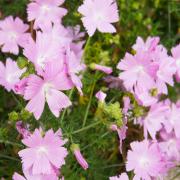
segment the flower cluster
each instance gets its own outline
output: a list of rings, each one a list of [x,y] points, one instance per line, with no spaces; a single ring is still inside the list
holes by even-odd
[[[105,81],[111,83],[110,88],[122,86],[121,102],[115,102],[114,104],[112,99],[108,104],[105,100],[108,95],[101,90],[97,92],[95,96],[98,100],[98,106],[95,115],[97,120],[108,128],[107,129],[117,133],[120,154],[126,159],[125,168],[127,172],[121,172],[121,175],[109,177],[110,180],[129,180],[128,173],[133,170],[134,175],[133,180],[148,180],[165,177],[169,171],[180,163],[180,101],[173,102],[167,98],[169,86],[174,86],[175,82],[180,82],[180,44],[172,48],[171,53],[161,44],[159,37],[150,37],[145,41],[139,36],[132,48],[132,54],[126,53],[124,58],[117,64],[117,69],[120,70],[119,77],[108,76]],[[32,0],[27,6],[28,21],[29,25],[23,23],[21,19],[10,16],[0,21],[0,46],[2,53],[9,53],[5,56],[13,55],[14,59],[7,58],[4,63],[0,61],[0,84],[9,92],[11,91],[17,95],[21,96],[27,103],[25,109],[29,112],[33,114],[36,120],[40,119],[45,108],[46,103],[54,116],[58,118],[62,110],[72,105],[70,97],[66,95],[66,91],[76,88],[81,97],[83,94],[83,87],[82,78],[87,67],[84,63],[84,55],[87,43],[84,47],[84,42],[85,33],[80,31],[80,26],[72,27],[64,27],[62,18],[69,12],[63,7],[64,0]],[[70,147],[64,147],[67,141],[63,137],[62,133],[60,129],[56,132],[51,129],[47,131],[37,128],[32,132],[29,131],[30,124],[26,125],[21,121],[16,122],[16,129],[22,137],[22,142],[26,147],[18,152],[22,162],[22,168],[25,178],[18,173],[14,173],[13,180],[58,180],[59,176],[63,178],[60,170],[65,163],[65,159],[70,148],[77,161],[83,170],[87,170],[90,166],[82,154],[79,145],[73,143],[72,136],[72,132],[65,133],[70,140]],[[82,15],[81,19],[85,28],[89,36],[93,36],[96,30],[105,33],[112,33],[116,32],[115,27],[111,24],[119,21],[118,9],[116,1],[112,0],[84,0],[83,4],[78,8],[78,12]],[[131,142],[128,151],[124,154],[123,144],[132,126],[136,126],[144,132],[139,140]],[[89,66],[91,70],[96,70],[108,75],[113,73],[113,68],[101,65],[92,62]],[[83,128],[74,132],[74,134],[93,127],[93,124],[85,128],[83,123]],[[87,111],[89,110],[91,103],[91,99],[87,107]],[[86,120],[88,111],[84,119]],[[127,153],[127,158],[124,157]]]

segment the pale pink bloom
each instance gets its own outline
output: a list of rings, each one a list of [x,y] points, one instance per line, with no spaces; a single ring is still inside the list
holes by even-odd
[[[126,116],[127,114],[129,109],[131,109],[130,98],[128,96],[124,96],[123,99],[123,106],[124,104],[123,108],[123,112]]]
[[[172,161],[180,162],[180,138],[176,138],[175,134],[173,133],[175,132],[171,132],[169,135],[166,131],[161,131],[160,133],[161,141],[159,143],[160,149],[161,147],[162,152],[164,152],[169,160]]]
[[[177,138],[180,138],[180,129],[179,131],[180,127],[180,107],[176,106],[176,104],[172,103],[169,107],[169,112],[170,113],[166,114],[166,121],[164,121],[165,128],[168,133],[172,132],[173,131],[174,131]]]
[[[63,140],[61,136],[60,137],[58,133],[54,133],[52,129],[47,131],[43,137],[43,135],[41,130],[36,129],[32,135],[27,138],[26,138],[21,141],[28,147],[26,149],[22,150],[18,153],[22,160],[23,166],[23,170],[26,171],[31,171],[33,176],[34,175],[38,175],[42,174],[47,175],[56,174],[55,169],[57,169],[61,168],[61,166],[65,164],[65,157],[66,157],[68,153],[66,148],[62,146],[67,142]]]
[[[178,45],[174,47],[171,49],[172,55],[175,60],[176,72],[176,78],[177,82],[180,82],[180,44],[178,44]]]
[[[162,103],[159,103],[152,105],[150,109],[150,110],[147,115],[143,120],[144,134],[145,138],[148,138],[148,132],[152,138],[155,139],[156,139],[156,134],[160,129],[161,131],[162,126],[166,119],[166,115],[168,114],[169,110],[169,106],[166,105]]]
[[[123,71],[123,72],[120,73],[119,77],[122,81],[123,80],[124,85],[128,91],[133,91],[134,87],[142,88],[143,87],[148,89],[152,89],[150,88],[154,87],[154,82],[153,77],[155,77],[156,69],[157,71],[158,66],[153,64],[149,57],[148,53],[139,53],[135,55],[134,56],[128,53],[126,53],[125,58],[119,62],[117,68]]]
[[[41,174],[43,175],[33,175],[28,171],[24,171],[24,173],[25,177],[24,177],[19,174],[15,172],[13,175],[12,179],[15,180],[58,180],[58,178],[55,174],[45,175]]]
[[[116,2],[113,0],[84,0],[84,2],[78,9],[79,12],[83,15],[82,20],[83,24],[87,31],[89,35],[90,36],[92,36],[95,32],[97,28],[100,32],[102,32],[113,33],[117,31],[111,23],[113,23],[118,22],[119,18],[118,14],[118,10]]]
[[[7,91],[11,91],[11,90],[15,91],[15,86],[20,80],[21,75],[26,71],[25,67],[24,69],[19,69],[19,68],[16,62],[9,58],[7,58],[5,66],[4,65],[1,61],[0,64],[0,85],[4,86]]]
[[[30,131],[29,133],[28,127],[25,126],[22,121],[17,121],[16,124],[16,128],[19,133],[20,134],[21,134],[24,139],[29,137],[30,135]]]
[[[57,117],[59,117],[60,111],[64,108],[66,108],[71,105],[71,102],[67,96],[59,90],[68,90],[72,88],[73,86],[71,82],[64,71],[59,72],[59,67],[53,64],[48,64],[43,75],[43,79],[40,77],[36,75],[30,75],[28,79],[27,87],[26,88],[24,97],[26,100],[30,100],[26,107],[27,110],[33,113],[36,119],[39,119],[43,111],[45,105],[45,101],[47,101],[49,107],[52,113]]]
[[[27,9],[28,17],[28,21],[33,21],[34,19],[34,28],[37,29],[39,28],[44,29],[48,28],[52,26],[52,22],[54,24],[59,24],[61,21],[62,17],[66,15],[67,14],[67,10],[58,6],[62,5],[64,2],[64,0],[31,0],[33,1],[29,4],[28,5]]]
[[[156,73],[156,85],[158,89],[158,92],[165,94],[169,93],[168,92],[167,86],[166,83],[170,85],[171,86],[175,85],[174,84],[173,76],[176,72],[176,68],[174,64],[174,59],[171,57],[166,56],[162,55],[162,56],[158,63],[159,68],[158,69]]]
[[[143,52],[141,51],[148,52],[153,52],[156,48],[160,40],[160,38],[158,37],[148,37],[146,41],[144,43],[144,41],[141,37],[137,37],[136,41],[136,45],[135,43],[132,48],[138,52]]]
[[[121,155],[122,153],[122,143],[123,141],[126,137],[126,133],[128,128],[125,124],[121,127],[119,128],[117,125],[113,124],[111,126],[111,130],[113,131],[117,131],[119,138],[119,148]]]
[[[54,38],[53,34],[37,32],[36,38],[36,42],[32,41],[26,45],[23,53],[27,58],[29,60],[34,64],[38,73],[38,74],[42,74],[47,64],[47,63],[54,62],[58,63],[58,65],[59,69],[63,68],[63,60],[62,60],[64,57],[62,52],[61,51],[61,44],[59,41],[55,41]]]
[[[129,178],[127,174],[128,173],[123,173],[118,176],[114,176],[109,178],[109,180],[129,180]]]
[[[90,65],[93,70],[96,70],[104,72],[106,74],[111,74],[112,72],[112,68],[110,67],[105,66],[93,63]]]
[[[65,62],[67,69],[67,73],[69,77],[74,85],[78,90],[81,95],[83,95],[82,90],[81,90],[83,85],[82,84],[80,77],[77,74],[84,69],[84,65],[81,63],[81,59],[78,59],[76,56],[73,51],[71,51],[68,47],[67,49],[65,58]]]
[[[8,52],[17,55],[19,52],[19,46],[23,47],[24,43],[26,43],[26,41],[28,41],[30,35],[27,33],[26,32],[28,29],[29,28],[28,25],[24,24],[22,20],[17,17],[14,20],[12,16],[9,16],[0,22],[0,46],[2,46],[2,52]]]
[[[87,162],[81,153],[79,146],[77,144],[73,144],[72,146],[72,150],[76,158],[76,159],[81,166],[84,170],[87,170],[89,166]]]
[[[128,171],[132,171],[133,170],[135,175],[133,179],[134,180],[140,180],[141,178],[144,180],[150,180],[159,176],[164,170],[165,163],[163,159],[162,154],[159,147],[157,143],[152,143],[152,144],[147,140],[143,140],[145,141],[138,142],[136,141],[131,143],[131,150],[128,151],[127,158],[126,170]]]
[[[29,78],[25,78],[21,79],[18,83],[15,84],[14,88],[14,92],[17,94],[24,95],[25,89],[27,85],[28,79]]]
[[[107,94],[103,93],[105,92],[99,91],[98,91],[95,96],[100,102],[104,103],[105,101],[105,97],[106,99]]]
[[[135,90],[134,94],[137,101],[139,105],[147,107],[152,105],[156,103],[157,103],[158,99],[158,96],[152,96],[150,93],[151,90],[143,88],[144,87],[138,88],[140,87],[136,87]]]

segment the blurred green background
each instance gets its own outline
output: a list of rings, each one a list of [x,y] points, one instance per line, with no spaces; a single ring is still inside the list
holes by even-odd
[[[86,130],[72,135],[72,132],[81,128],[88,104],[90,102],[86,124],[87,127],[95,122],[95,113],[97,109],[97,102],[94,96],[95,92],[103,88],[107,91],[107,86],[102,80],[105,74],[96,74],[89,69],[85,74],[83,79],[84,89],[83,87],[84,97],[79,97],[77,91],[66,92],[72,94],[73,108],[69,108],[60,118],[56,119],[49,111],[47,107],[40,121],[35,121],[33,117],[29,116],[23,109],[26,103],[19,97],[7,92],[2,88],[0,88],[0,178],[12,179],[12,175],[15,171],[21,173],[21,163],[19,158],[17,152],[23,148],[18,134],[15,128],[15,122],[20,119],[30,124],[32,130],[41,125],[46,129],[53,128],[56,130],[61,127],[69,140],[67,146],[68,150],[71,142],[79,143],[83,153],[91,167],[86,171],[82,170],[70,152],[66,160],[66,165],[62,168],[62,172],[66,180],[107,180],[109,176],[112,176],[124,171],[124,157],[120,156],[118,149],[118,139],[116,133],[109,132],[107,126],[102,123]],[[90,41],[85,58],[86,65],[95,62],[114,67],[114,75],[117,76],[117,71],[115,68],[118,62],[124,55],[126,51],[131,52],[131,47],[135,42],[137,36],[141,36],[146,39],[149,36],[161,36],[161,42],[169,49],[180,41],[180,0],[117,0],[120,17],[120,21],[116,24],[117,34],[102,34],[97,32]],[[2,19],[6,16],[11,15],[21,17],[26,23],[26,10],[27,0],[0,0],[0,18]],[[73,26],[80,24],[84,31],[77,9],[79,5],[84,1],[80,0],[66,0],[64,5],[69,11],[68,15],[64,18],[63,22],[65,26]],[[119,101],[122,97],[122,92],[112,89],[108,91],[107,102],[114,102]],[[125,142],[123,148],[126,152],[130,141],[138,136],[133,130],[128,134],[128,138]],[[169,89],[171,99],[176,100],[178,96],[178,84],[177,86]],[[8,55],[0,53],[0,60],[4,61]],[[86,35],[85,39],[89,38]]]

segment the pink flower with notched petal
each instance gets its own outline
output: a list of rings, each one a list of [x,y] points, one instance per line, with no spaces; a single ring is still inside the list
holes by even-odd
[[[141,179],[150,180],[161,175],[162,172],[164,172],[165,166],[166,164],[162,156],[163,156],[162,152],[161,152],[159,147],[157,143],[151,143],[147,140],[143,140],[145,141],[138,142],[136,141],[131,143],[131,150],[128,151],[127,158],[126,170],[128,171],[132,171],[133,170],[135,175],[133,179],[133,180],[137,180]]]
[[[64,58],[62,53],[61,50],[61,42],[58,41],[54,39],[53,31],[50,32],[52,33],[45,33],[37,32],[36,41],[32,41],[26,45],[24,50],[23,53],[27,58],[29,60],[34,64],[38,74],[42,74],[42,73],[44,70],[47,63],[52,62],[56,62],[60,64],[58,66],[62,68],[63,67],[63,63],[62,58]]]
[[[0,23],[0,46],[2,46],[2,52],[12,53],[13,54],[17,55],[19,52],[19,48],[18,46],[24,47],[24,44],[29,40],[30,36],[31,35],[25,32],[29,29],[28,25],[24,24],[22,20],[21,19],[17,17],[14,20],[12,16],[8,16],[10,17],[7,17],[3,20]]]
[[[176,72],[176,78],[177,82],[180,82],[180,44],[178,44],[178,45],[174,47],[171,49],[172,55],[175,60]]]
[[[143,52],[148,52],[152,53],[156,48],[160,40],[160,38],[158,37],[148,37],[146,41],[144,43],[144,40],[140,37],[138,37],[136,41],[136,45],[135,43],[132,48],[138,52],[140,52],[145,51]]]
[[[100,30],[98,31],[105,33],[103,32],[113,33],[117,31],[111,23],[113,23],[118,22],[119,18],[118,14],[118,10],[116,2],[113,0],[84,0],[84,3],[79,7],[78,11],[83,15],[82,20],[83,24],[87,31],[90,37],[91,36],[95,33],[96,29]]]
[[[19,174],[15,172],[13,175],[12,179],[15,180],[58,180],[58,178],[55,174],[45,175],[33,175],[28,171],[24,171],[24,173],[25,177],[24,177]]]
[[[9,58],[6,61],[5,67],[4,65],[1,61],[0,64],[0,85],[4,86],[7,91],[11,91],[11,90],[15,91],[15,86],[20,80],[21,75],[25,72],[26,69],[25,68],[23,69],[19,69],[19,67],[18,67],[16,62]]]
[[[160,129],[161,131],[162,126],[166,119],[166,116],[169,112],[169,106],[164,104],[165,103],[159,103],[152,105],[150,109],[150,110],[147,115],[143,120],[144,134],[145,138],[149,137],[148,136],[147,132],[148,133],[149,133],[152,138],[155,139],[156,139],[156,134]]]
[[[23,170],[26,171],[31,171],[32,176],[33,175],[41,175],[39,174],[47,175],[56,174],[55,169],[59,169],[61,166],[65,164],[65,157],[66,157],[68,153],[66,148],[62,146],[67,142],[63,140],[61,136],[59,136],[59,133],[54,133],[52,129],[47,131],[43,137],[41,130],[36,129],[32,135],[27,138],[22,140],[23,144],[24,144],[28,147],[27,148],[22,150],[18,153],[22,160],[23,166]]]
[[[109,178],[109,180],[129,180],[129,178],[127,174],[125,173],[123,173],[118,176],[114,176]]]
[[[81,91],[83,85],[82,84],[80,77],[79,78],[78,73],[80,73],[80,71],[84,70],[84,66],[85,66],[82,62],[81,64],[81,59],[78,59],[73,51],[70,50],[70,48],[67,48],[66,53],[65,59],[65,63],[67,68],[67,73],[75,87],[76,87],[81,95],[83,95],[82,89]]]
[[[164,125],[167,132],[169,133],[173,131],[174,131],[177,138],[180,138],[180,130],[179,132],[180,126],[180,106],[179,108],[176,104],[172,103],[173,104],[169,105],[169,112],[170,113],[166,114],[166,120],[164,121]]]
[[[101,91],[98,91],[95,96],[100,102],[104,103],[105,101],[105,97],[106,99],[107,94]]]
[[[33,113],[36,119],[39,119],[43,111],[45,105],[45,101],[47,101],[49,107],[52,113],[57,117],[59,117],[60,111],[64,108],[66,108],[71,105],[71,102],[67,96],[59,90],[68,90],[72,88],[73,86],[72,82],[69,80],[67,76],[65,71],[59,71],[58,66],[53,64],[48,64],[46,67],[45,71],[42,78],[36,75],[31,75],[28,79],[28,81],[24,96],[25,99],[30,101],[29,102],[26,107],[27,110]]]
[[[34,28],[36,29],[40,28],[42,29],[46,29],[52,26],[52,23],[57,24],[59,24],[61,21],[62,17],[66,15],[67,14],[67,10],[58,6],[62,5],[64,2],[64,0],[34,0],[29,4],[28,5],[27,11],[28,13],[28,21],[33,21],[34,19]]]
[[[123,72],[120,73],[119,78],[124,81],[123,82],[127,90],[132,91],[134,90],[134,87],[142,88],[152,89],[150,88],[154,87],[154,81],[153,77],[155,77],[155,74],[158,67],[157,65],[153,64],[149,57],[148,53],[139,53],[135,55],[134,56],[128,53],[126,53],[125,58],[119,62],[117,68],[123,71]]]

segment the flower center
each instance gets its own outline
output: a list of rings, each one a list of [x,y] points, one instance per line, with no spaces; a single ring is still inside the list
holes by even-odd
[[[51,93],[51,89],[53,88],[53,85],[49,83],[45,83],[43,87],[44,91],[46,95],[46,96]]]
[[[176,60],[176,64],[179,69],[180,67],[180,58]]]
[[[149,166],[149,161],[147,157],[141,157],[139,162],[141,167],[146,168]]]
[[[47,5],[43,5],[42,7],[41,5],[41,10],[42,14],[46,14],[50,12],[50,7]]]
[[[45,57],[42,55],[40,55],[37,59],[37,64],[43,68],[45,67]]]
[[[12,40],[13,41],[17,39],[17,35],[16,32],[11,31],[11,32],[8,33],[9,40]]]
[[[48,151],[46,147],[42,146],[40,146],[39,148],[38,146],[37,153],[40,155],[49,153],[48,152]]]

